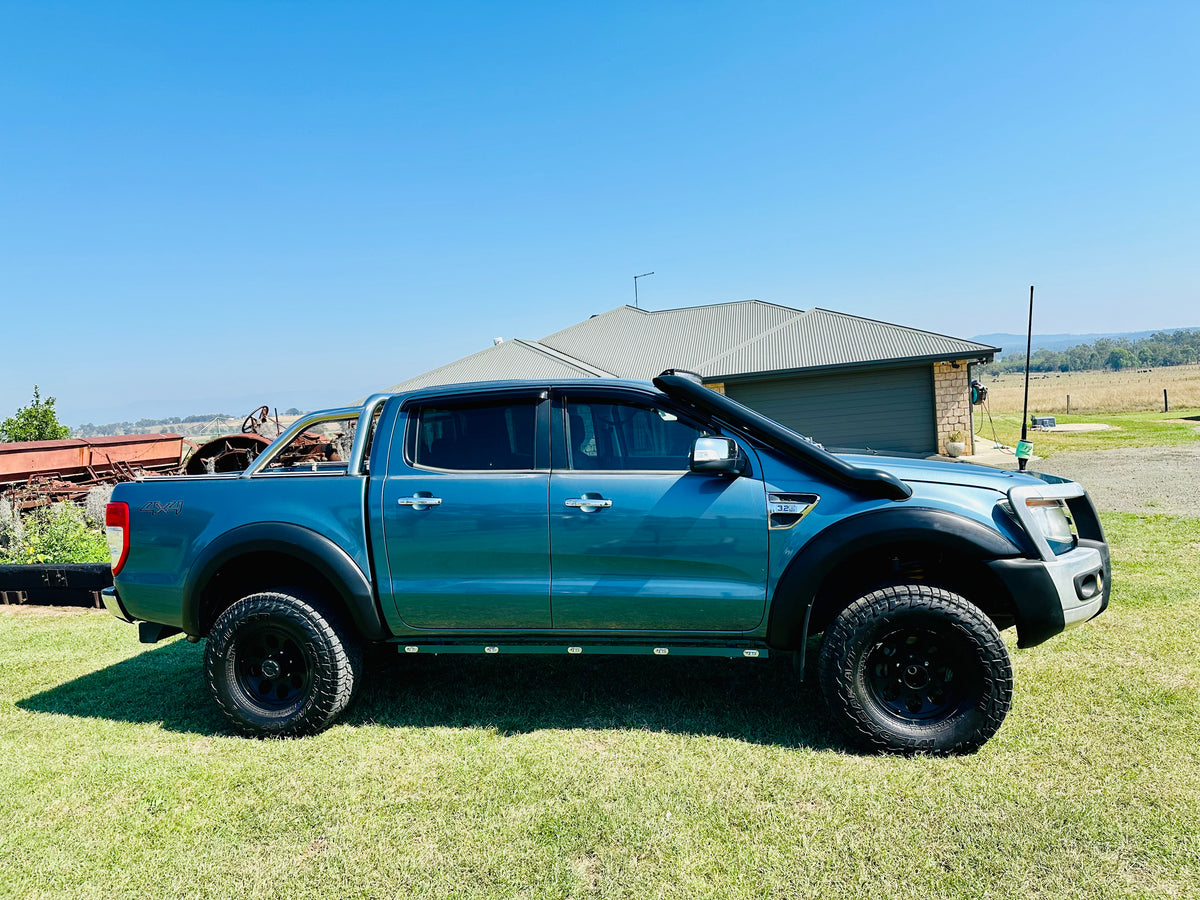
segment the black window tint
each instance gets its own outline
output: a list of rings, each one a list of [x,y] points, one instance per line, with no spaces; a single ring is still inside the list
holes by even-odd
[[[710,432],[679,419],[670,412],[649,407],[625,404],[577,402],[568,401],[566,428],[569,464],[571,469],[613,470],[684,470],[688,468],[688,454],[695,439]]]
[[[422,407],[416,417],[416,428],[411,431],[409,454],[414,464],[431,468],[461,470],[533,470],[535,465],[534,454],[536,403],[532,401],[518,403],[463,405],[436,407]]]

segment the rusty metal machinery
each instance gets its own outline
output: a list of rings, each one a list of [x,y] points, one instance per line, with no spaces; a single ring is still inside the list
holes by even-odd
[[[272,416],[267,406],[260,406],[244,418],[241,432],[221,435],[197,446],[178,434],[139,434],[52,441],[0,443],[0,494],[21,511],[58,502],[82,503],[90,488],[152,475],[197,475],[242,472],[283,430],[277,414]],[[297,438],[279,457],[278,464],[288,466],[338,459],[337,436],[330,438],[308,431]],[[184,459],[183,451],[185,443],[195,449]]]
[[[58,502],[82,502],[91,487],[135,479],[145,474],[178,471],[184,440],[179,434],[143,434],[68,440],[0,443],[0,491],[17,509],[25,510]]]
[[[189,456],[182,474],[195,475],[226,473],[243,471],[273,439],[258,434],[245,432],[218,437],[201,445]]]
[[[178,434],[137,434],[50,441],[0,443],[0,496],[19,513],[61,502],[84,504],[91,488],[153,476],[197,475],[241,472],[283,431],[278,415],[271,416],[267,406],[258,407],[243,420],[241,432],[218,436],[198,446]],[[96,565],[0,565],[0,604],[22,603],[99,606],[99,590],[112,582],[108,563]],[[329,436],[307,431],[292,441],[275,462],[281,466],[295,466],[337,459],[341,433]],[[194,449],[184,461],[184,444]]]
[[[241,433],[219,436],[196,448],[184,465],[183,474],[196,475],[240,472],[246,469],[250,464],[283,430],[277,415],[272,419],[268,407],[264,405],[251,412],[243,421]],[[314,462],[338,459],[336,440],[329,440],[315,432],[306,432],[296,437],[275,462],[282,466],[296,466]]]

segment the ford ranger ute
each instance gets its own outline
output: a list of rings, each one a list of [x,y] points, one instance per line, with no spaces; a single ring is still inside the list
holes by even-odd
[[[303,416],[239,473],[147,478],[117,486],[106,516],[115,585],[103,597],[113,615],[137,625],[146,644],[182,631],[192,642],[205,638],[204,673],[216,702],[237,730],[255,736],[301,735],[323,729],[348,707],[363,676],[363,648],[384,643],[402,654],[632,654],[763,659],[776,652],[793,654],[803,674],[806,651],[820,639],[816,671],[833,718],[857,741],[882,752],[970,752],[995,734],[1010,707],[1014,674],[1000,631],[1015,627],[1018,647],[1031,647],[1104,611],[1110,592],[1110,556],[1095,508],[1082,486],[1053,476],[1015,473],[961,463],[835,453],[699,383],[694,375],[668,370],[651,383],[598,380],[458,384],[371,397],[362,405]]]

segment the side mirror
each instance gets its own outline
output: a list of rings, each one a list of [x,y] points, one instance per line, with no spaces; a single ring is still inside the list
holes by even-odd
[[[700,473],[739,476],[747,468],[749,459],[733,439],[724,437],[700,437],[695,440],[690,453],[690,471]]]

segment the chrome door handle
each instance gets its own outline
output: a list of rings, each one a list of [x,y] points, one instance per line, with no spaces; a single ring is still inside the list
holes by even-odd
[[[411,497],[402,497],[397,500],[398,505],[411,507],[418,510],[440,505],[443,502],[441,498],[429,496],[415,496]]]
[[[583,498],[573,498],[565,500],[565,506],[571,508],[579,508],[587,510],[612,507],[613,501],[608,499],[590,498],[585,497]]]

